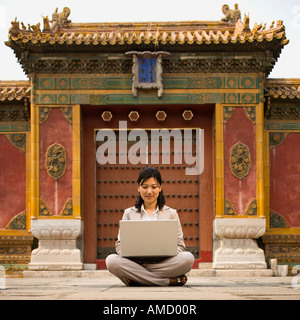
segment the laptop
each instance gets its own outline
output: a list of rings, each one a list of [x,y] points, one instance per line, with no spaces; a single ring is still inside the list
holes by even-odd
[[[120,223],[120,232],[121,256],[134,259],[141,259],[145,258],[150,259],[160,259],[177,255],[177,220],[122,220]]]

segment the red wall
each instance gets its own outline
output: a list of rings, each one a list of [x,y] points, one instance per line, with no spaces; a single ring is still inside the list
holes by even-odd
[[[224,124],[224,178],[225,198],[231,202],[237,214],[243,214],[247,209],[249,205],[256,197],[256,144],[255,140],[256,136],[255,131],[255,125],[248,118],[244,109],[242,108],[236,108],[233,112],[230,119]],[[249,148],[251,159],[251,166],[248,175],[241,180],[237,178],[232,174],[230,164],[230,152],[232,147],[239,142],[244,144]]]
[[[270,150],[270,209],[281,215],[290,227],[300,227],[300,133],[290,133],[282,144],[277,147]]]
[[[26,209],[26,157],[25,152],[21,151],[11,143],[5,135],[0,135],[0,228],[5,228],[8,223],[12,218]]]
[[[50,113],[46,121],[40,125],[40,199],[45,202],[53,215],[59,215],[68,199],[72,197],[72,125],[65,118],[62,111],[58,108],[53,108]],[[50,145],[55,143],[58,143],[65,148],[67,159],[67,165],[65,173],[62,177],[56,180],[49,176],[46,169],[45,160],[45,155]]]

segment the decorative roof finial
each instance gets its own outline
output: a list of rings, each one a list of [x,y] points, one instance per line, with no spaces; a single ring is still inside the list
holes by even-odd
[[[222,6],[222,11],[225,16],[225,17],[221,19],[223,21],[233,25],[239,20],[241,19],[241,13],[239,9],[238,10],[238,5],[237,2],[234,6],[234,9],[230,9],[228,5],[226,4]]]
[[[52,15],[52,21],[49,21],[52,23],[51,28],[51,32],[56,32],[61,28],[66,28],[71,21],[72,20],[68,20],[69,14],[70,16],[71,11],[68,7],[64,7],[63,10],[63,12],[59,13],[58,12],[58,8],[56,8],[54,13]]]

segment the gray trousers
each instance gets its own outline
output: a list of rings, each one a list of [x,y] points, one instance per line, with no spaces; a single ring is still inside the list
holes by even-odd
[[[144,285],[155,286],[168,286],[171,278],[178,277],[190,271],[194,262],[194,257],[191,253],[186,251],[187,252],[181,252],[173,257],[167,258],[161,261],[157,262],[138,263],[129,259],[120,256],[116,254],[109,255],[106,259],[106,265],[108,270],[126,284],[124,277]]]

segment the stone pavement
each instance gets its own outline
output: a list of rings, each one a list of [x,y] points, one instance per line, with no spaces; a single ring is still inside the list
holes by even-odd
[[[186,285],[182,287],[127,287],[118,279],[113,276],[106,270],[83,270],[85,271],[63,272],[49,272],[45,271],[33,272],[28,271],[23,273],[23,278],[5,278],[5,285],[6,289],[0,291],[0,300],[153,300],[236,300],[300,300],[300,288],[294,288],[292,285],[293,281],[300,286],[300,282],[297,277],[210,277],[200,276],[198,270],[192,270],[188,276],[188,281]]]

